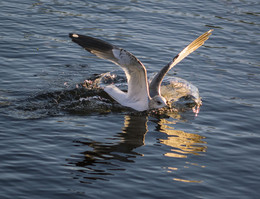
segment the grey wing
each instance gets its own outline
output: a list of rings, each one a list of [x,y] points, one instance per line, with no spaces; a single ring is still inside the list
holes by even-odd
[[[171,62],[170,62],[158,72],[151,82],[149,86],[150,92],[150,96],[152,97],[156,95],[160,95],[160,86],[164,77],[168,71],[172,68],[182,60],[197,49],[204,44],[204,42],[208,39],[211,34],[211,32],[214,30],[209,30],[200,36],[186,47],[176,56],[175,56]]]
[[[118,65],[123,69],[126,75],[128,83],[128,87],[127,98],[131,101],[147,101],[149,96],[149,92],[148,87],[146,70],[143,64],[133,55],[129,52],[123,49],[117,47],[102,40],[87,36],[75,34],[69,34],[69,35],[73,42],[74,42],[81,46],[88,51],[93,54],[101,58],[109,60]]]

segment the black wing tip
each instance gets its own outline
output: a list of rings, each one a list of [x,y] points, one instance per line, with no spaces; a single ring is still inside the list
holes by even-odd
[[[93,37],[81,35],[74,33],[69,33],[69,37],[73,40],[72,41],[76,43],[84,48],[89,51],[93,50],[102,51],[108,51],[113,49],[115,47],[109,43],[100,39],[98,39]]]

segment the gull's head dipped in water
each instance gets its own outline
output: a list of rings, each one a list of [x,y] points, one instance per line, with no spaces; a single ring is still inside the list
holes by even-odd
[[[166,106],[167,106],[166,99],[163,97],[159,95],[158,95],[154,96],[154,97],[150,99],[149,104],[149,109],[157,109],[162,108]]]

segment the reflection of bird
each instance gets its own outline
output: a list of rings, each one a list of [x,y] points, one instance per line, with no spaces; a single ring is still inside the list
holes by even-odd
[[[185,132],[186,131],[178,130],[174,129],[173,125],[177,123],[177,120],[169,121],[163,118],[161,120],[157,122],[158,124],[158,131],[159,131],[166,134],[168,138],[160,138],[160,143],[171,147],[171,151],[164,154],[164,155],[168,157],[183,158],[187,158],[188,154],[198,155],[202,152],[206,152],[207,146],[206,147],[207,142],[202,140],[206,138],[198,134]],[[178,117],[176,114],[175,117],[177,116]]]
[[[114,85],[107,85],[104,89],[107,93],[119,103],[124,106],[130,107],[138,111],[161,108],[166,106],[166,99],[163,97],[161,95],[160,89],[162,81],[167,72],[174,66],[191,53],[197,49],[208,39],[211,34],[212,30],[210,30],[203,34],[191,43],[185,48],[170,62],[158,72],[152,80],[149,86],[148,83],[146,69],[142,63],[133,55],[127,51],[99,39],[93,38],[92,37],[75,34],[69,34],[73,42],[77,43],[88,51],[96,55],[101,58],[109,60],[122,67],[126,75],[128,84],[128,89],[127,93],[122,91]]]
[[[108,138],[105,140],[111,140],[106,142],[100,142],[88,139],[79,141],[76,141],[78,147],[82,145],[85,150],[84,146],[88,146],[89,150],[82,152],[84,155],[84,159],[78,160],[79,159],[70,159],[68,165],[74,165],[78,167],[79,172],[87,173],[87,176],[85,176],[83,181],[88,180],[98,180],[96,179],[106,180],[106,176],[112,175],[114,170],[125,170],[124,165],[117,161],[126,162],[135,162],[134,158],[137,156],[143,155],[133,150],[144,145],[145,135],[148,131],[147,122],[148,119],[147,116],[125,115],[124,126],[122,129],[122,132],[116,134],[114,137]],[[82,175],[77,174],[77,178]]]

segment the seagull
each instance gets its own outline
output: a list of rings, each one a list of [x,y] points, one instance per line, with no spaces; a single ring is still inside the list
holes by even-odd
[[[124,106],[129,107],[137,111],[143,111],[164,108],[167,104],[166,100],[161,94],[160,89],[162,81],[168,71],[172,68],[182,60],[201,46],[202,46],[212,33],[210,33],[214,30],[209,30],[200,36],[192,42],[186,47],[155,75],[149,84],[147,77],[147,72],[145,66],[131,53],[125,50],[100,39],[95,38],[88,36],[81,35],[73,33],[70,33],[69,36],[72,40],[74,42],[81,46],[86,50],[95,55],[99,57],[110,61],[121,67],[124,71],[127,79],[128,87],[127,93],[119,89],[119,88],[112,84],[104,87],[104,91],[112,97],[116,101],[120,104]]]

